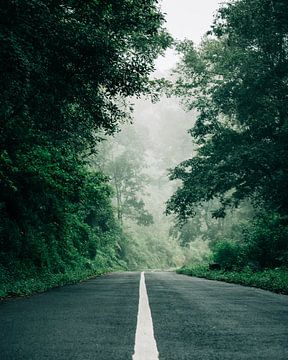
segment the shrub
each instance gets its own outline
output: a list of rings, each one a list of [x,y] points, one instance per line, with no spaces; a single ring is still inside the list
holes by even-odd
[[[284,224],[280,215],[273,213],[261,215],[250,226],[245,229],[244,233],[245,255],[247,263],[253,264],[261,268],[274,268],[287,265],[288,261],[288,228],[286,224]]]
[[[241,267],[242,263],[242,249],[240,244],[232,241],[226,240],[222,240],[215,242],[212,246],[213,258],[214,262],[220,264],[221,268],[225,270],[230,270],[235,269]]]

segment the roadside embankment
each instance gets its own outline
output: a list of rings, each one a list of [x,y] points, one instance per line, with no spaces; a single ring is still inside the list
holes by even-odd
[[[222,281],[232,283],[240,284],[246,286],[259,288],[270,291],[283,294],[288,294],[288,269],[282,268],[272,269],[268,269],[260,271],[254,272],[248,267],[240,271],[209,270],[208,263],[204,265],[187,265],[177,270],[177,273],[192,276],[214,280]]]

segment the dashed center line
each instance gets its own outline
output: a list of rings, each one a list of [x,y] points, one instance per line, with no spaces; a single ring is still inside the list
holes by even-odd
[[[157,360],[159,359],[156,341],[155,342],[154,334],[152,318],[149,303],[145,282],[145,276],[143,271],[140,279],[139,298],[139,302],[136,333],[135,340],[134,354],[132,360]]]

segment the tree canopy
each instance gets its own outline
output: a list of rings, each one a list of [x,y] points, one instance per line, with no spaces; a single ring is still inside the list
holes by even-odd
[[[86,147],[87,141],[92,140],[95,129],[101,128],[108,132],[113,131],[118,121],[123,115],[123,105],[118,105],[124,97],[141,94],[148,87],[148,75],[153,69],[153,59],[168,45],[170,38],[161,27],[164,20],[155,0],[143,1],[64,1],[19,1],[2,2],[1,11],[1,24],[2,22],[0,63],[1,69],[1,114],[3,129],[1,143],[5,150],[13,135],[14,146],[23,142],[23,136],[33,135],[33,141],[44,142],[50,136],[58,144],[67,143],[71,146]],[[16,125],[19,130],[11,135],[11,131]]]
[[[0,58],[1,125],[0,138],[0,211],[1,215],[0,230],[0,273],[3,268],[14,270],[19,264],[22,272],[24,263],[38,268],[64,272],[67,266],[94,261],[97,254],[114,260],[119,250],[122,235],[111,205],[112,192],[105,176],[89,167],[87,156],[93,151],[100,137],[100,132],[110,134],[116,130],[119,123],[130,115],[127,98],[149,92],[149,74],[154,68],[154,60],[172,41],[163,28],[164,18],[160,11],[156,0],[89,0],[85,1],[71,0],[12,0],[0,2],[1,29],[0,34],[1,43]]]
[[[183,162],[170,172],[171,179],[182,179],[182,185],[169,201],[167,211],[176,213],[180,220],[184,220],[194,215],[198,205],[214,198],[219,198],[222,206],[213,213],[215,217],[224,217],[227,206],[236,206],[245,198],[253,199],[254,203],[273,210],[285,217],[288,213],[287,203],[288,169],[287,165],[288,153],[288,107],[287,103],[288,85],[288,3],[283,0],[240,0],[228,2],[220,9],[211,30],[198,49],[189,40],[178,44],[178,50],[183,57],[176,71],[178,78],[174,91],[181,96],[189,109],[196,108],[198,112],[197,120],[190,133],[198,147],[196,156]]]

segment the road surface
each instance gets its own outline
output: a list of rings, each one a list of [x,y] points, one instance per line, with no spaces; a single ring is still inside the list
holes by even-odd
[[[161,360],[229,360],[247,359],[288,360],[288,296],[273,294],[266,291],[229,284],[194,278],[169,272],[157,272],[145,273],[141,287],[143,302],[139,301],[140,273],[127,272],[110,274],[76,285],[66,286],[24,299],[11,299],[0,302],[0,360],[36,359],[70,360],[133,360],[153,360],[157,358]],[[154,351],[148,349],[150,343],[154,345]],[[153,341],[149,341],[145,338],[153,337]]]

